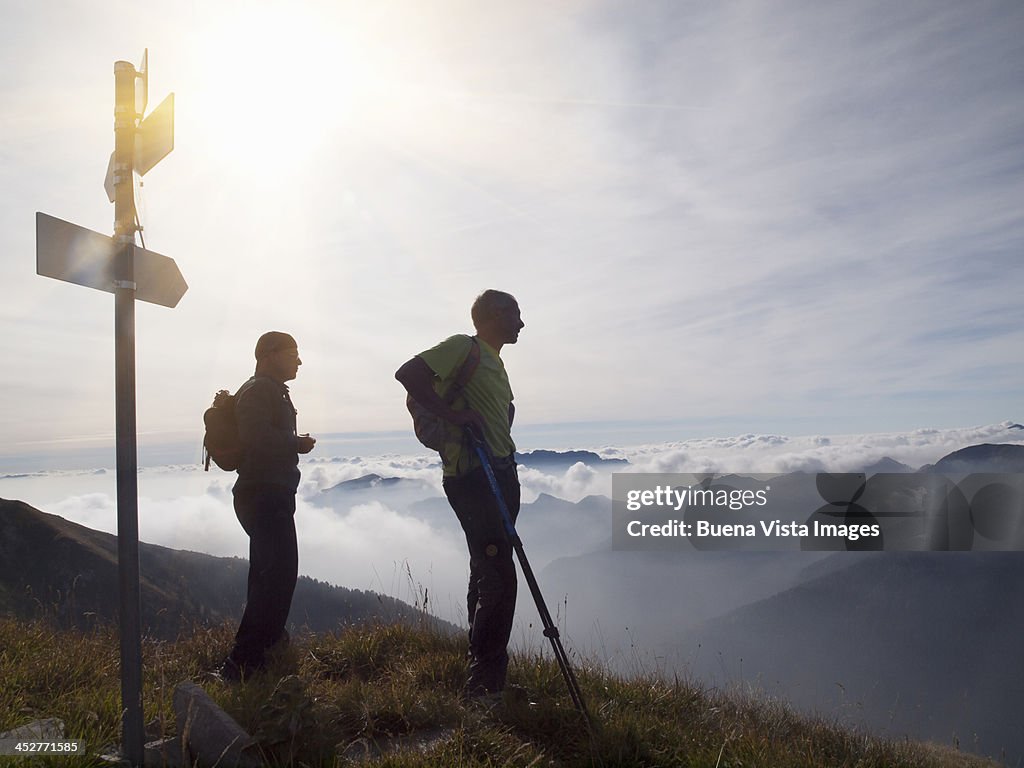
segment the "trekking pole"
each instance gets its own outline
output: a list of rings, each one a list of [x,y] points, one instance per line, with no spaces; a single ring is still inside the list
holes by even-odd
[[[583,716],[589,728],[592,724],[577,681],[561,642],[559,632],[553,621],[540,591],[539,585],[532,570],[493,471],[490,460],[489,452],[484,444],[467,425],[466,432],[480,461],[501,514],[507,536],[515,552],[536,604],[544,628],[543,633],[550,641],[556,659],[569,691],[570,696],[575,707]]]

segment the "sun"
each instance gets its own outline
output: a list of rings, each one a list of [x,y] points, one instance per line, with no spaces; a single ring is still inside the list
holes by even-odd
[[[417,97],[401,73],[402,57],[394,55],[395,41],[381,38],[366,17],[343,17],[328,4],[248,4],[206,19],[194,45],[201,73],[195,100],[208,148],[222,162],[234,164],[258,163],[264,171],[291,163],[299,156],[314,151],[323,140],[378,133],[386,125],[397,125]]]

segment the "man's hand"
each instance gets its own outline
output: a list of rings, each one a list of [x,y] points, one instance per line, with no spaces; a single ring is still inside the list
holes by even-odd
[[[477,437],[482,439],[484,435],[485,423],[483,418],[477,411],[467,408],[459,411],[450,410],[446,417],[449,422],[461,428],[470,427]]]
[[[484,418],[476,411],[468,408],[461,410],[454,410],[433,390],[434,373],[420,357],[413,357],[396,372],[395,377],[416,401],[433,413],[460,428],[468,425],[482,438],[484,434]]]
[[[316,443],[316,439],[312,437],[308,434],[302,434],[297,436],[297,450],[299,454],[306,454],[312,451]]]

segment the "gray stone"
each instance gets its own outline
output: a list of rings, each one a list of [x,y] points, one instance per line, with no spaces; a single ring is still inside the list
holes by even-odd
[[[378,739],[359,738],[345,745],[338,745],[337,749],[342,759],[359,764],[371,761],[387,755],[395,755],[403,753],[415,753],[424,754],[453,738],[455,731],[449,728],[436,728],[395,737]]]
[[[0,739],[28,740],[37,741],[63,741],[65,724],[62,720],[55,718],[48,718],[34,721],[9,731],[0,734]]]
[[[221,768],[255,768],[261,764],[254,748],[254,741],[237,722],[215,704],[201,687],[191,682],[183,682],[177,686],[173,697],[179,736],[190,754],[190,759],[202,766]]]

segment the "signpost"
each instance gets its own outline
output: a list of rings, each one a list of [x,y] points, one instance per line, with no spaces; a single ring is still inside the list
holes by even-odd
[[[136,246],[135,234],[139,229],[134,202],[134,173],[145,174],[173,149],[173,93],[145,119],[141,119],[148,99],[148,50],[138,72],[130,62],[115,62],[115,145],[104,186],[115,207],[114,236],[109,237],[41,213],[36,214],[37,274],[115,294],[115,348],[116,450],[120,629],[124,756],[134,766],[142,766],[144,755],[144,725],[142,709],[141,614],[138,543],[137,444],[135,374],[135,299],[174,308],[188,287],[172,259]]]

